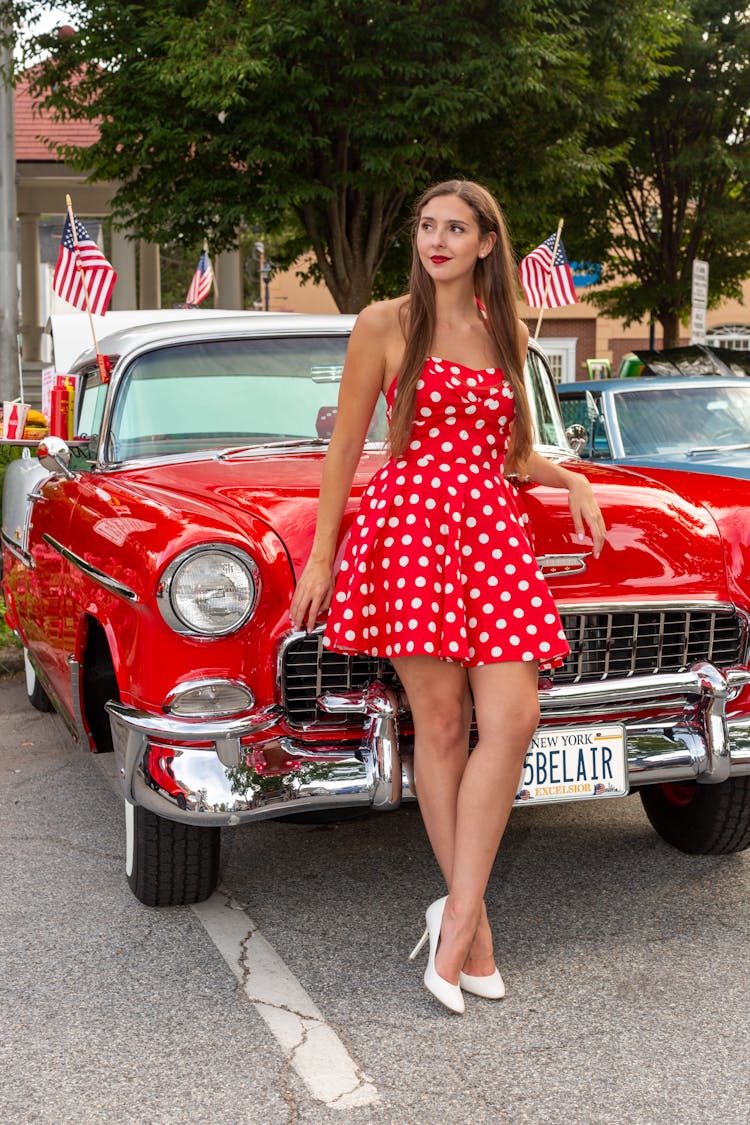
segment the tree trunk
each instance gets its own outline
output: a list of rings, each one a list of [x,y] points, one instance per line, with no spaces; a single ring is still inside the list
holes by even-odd
[[[678,313],[671,311],[657,313],[657,318],[662,327],[663,337],[662,349],[673,348],[679,346],[681,325]]]
[[[344,254],[334,252],[318,235],[316,226],[306,224],[306,228],[311,237],[314,254],[324,282],[337,306],[340,313],[345,314],[357,313],[370,302],[374,280],[374,273],[367,269],[363,262],[363,254],[350,255],[350,261],[345,260]]]
[[[346,307],[340,307],[341,313],[358,313],[363,308],[370,303],[374,277],[366,275],[366,271],[362,270],[349,278],[349,284],[344,303]]]
[[[355,267],[347,272],[344,262],[334,261],[329,269],[323,272],[330,292],[341,314],[355,314],[370,303],[374,278],[364,267]]]

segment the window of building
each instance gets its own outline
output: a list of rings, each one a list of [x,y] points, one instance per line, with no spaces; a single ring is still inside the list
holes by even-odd
[[[750,325],[735,324],[712,327],[707,331],[706,342],[708,346],[721,347],[741,351],[750,350]]]
[[[577,338],[551,338],[544,337],[538,340],[547,357],[551,373],[555,383],[574,381],[576,377],[576,352]]]

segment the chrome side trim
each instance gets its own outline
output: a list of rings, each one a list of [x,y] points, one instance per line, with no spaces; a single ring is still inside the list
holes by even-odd
[[[43,541],[55,550],[67,561],[78,569],[88,577],[110,591],[130,602],[135,602],[139,600],[137,594],[130,588],[94,566],[62,545],[51,536],[46,533],[42,537]]]
[[[0,536],[5,547],[12,555],[28,569],[33,569],[34,565],[33,559],[30,553],[21,548],[4,530],[0,532]]]
[[[83,711],[81,683],[81,664],[72,655],[67,658],[70,675],[73,714],[78,740],[82,746],[91,746],[91,740],[86,725]]]
[[[25,655],[29,660],[40,683],[50,700],[56,713],[62,718],[75,742],[80,743],[80,730],[76,721],[72,719],[67,710],[62,704],[58,695],[53,688],[48,678],[29,650],[25,648]],[[84,737],[83,745],[88,747],[88,739]]]

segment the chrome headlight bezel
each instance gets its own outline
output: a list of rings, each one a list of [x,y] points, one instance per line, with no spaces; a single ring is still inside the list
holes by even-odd
[[[215,638],[228,636],[243,628],[251,618],[259,602],[261,590],[260,570],[257,563],[249,553],[235,545],[219,542],[208,542],[191,547],[175,557],[164,570],[157,584],[156,595],[157,605],[162,616],[171,629],[180,634],[200,638]],[[173,585],[181,569],[199,555],[221,554],[230,556],[244,568],[253,590],[253,594],[245,611],[240,618],[229,626],[219,629],[200,629],[183,618],[175,607],[172,597]]]

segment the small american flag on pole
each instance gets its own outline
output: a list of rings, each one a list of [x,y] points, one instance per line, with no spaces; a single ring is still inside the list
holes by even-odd
[[[77,309],[101,316],[107,311],[117,277],[116,272],[97,245],[91,238],[80,220],[75,218],[75,237],[69,214],[65,221],[52,283],[54,292]]]
[[[199,305],[210,292],[213,282],[213,271],[207,249],[203,249],[194,275],[190,284],[186,298],[186,305]]]
[[[522,288],[529,306],[533,308],[555,308],[577,303],[572,273],[561,239],[555,234],[548,238],[521,261],[519,268],[519,275]],[[558,248],[555,253],[555,242]]]

